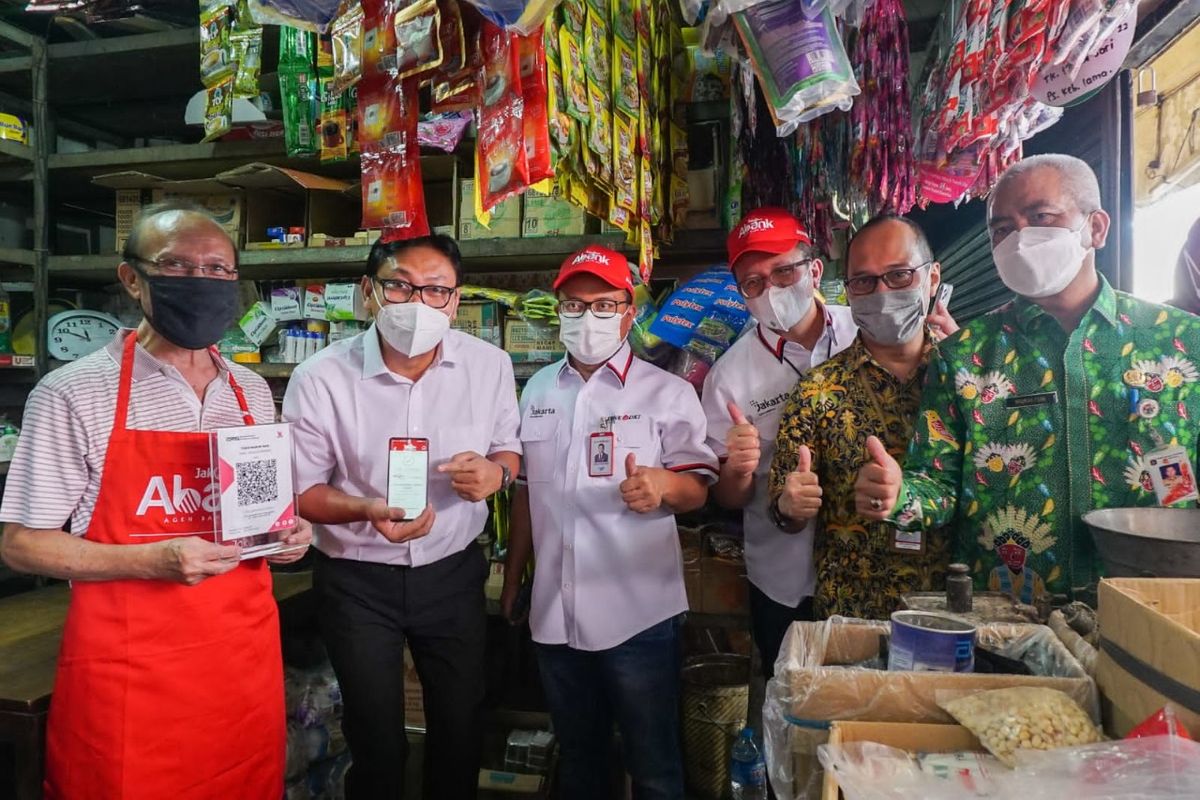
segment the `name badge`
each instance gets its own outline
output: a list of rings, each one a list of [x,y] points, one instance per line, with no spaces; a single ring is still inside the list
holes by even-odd
[[[1006,408],[1015,409],[1052,405],[1058,403],[1058,395],[1056,391],[1045,392],[1018,396],[1013,396],[1006,398],[1005,403]]]
[[[614,474],[613,465],[615,437],[612,431],[593,433],[589,436],[589,477],[610,477]]]
[[[1166,507],[1178,503],[1195,501],[1200,498],[1197,488],[1196,477],[1187,451],[1182,446],[1170,446],[1148,453],[1148,465],[1151,478],[1160,505]]]
[[[894,552],[912,555],[924,554],[925,548],[923,530],[905,531],[895,528],[893,532],[891,548]]]

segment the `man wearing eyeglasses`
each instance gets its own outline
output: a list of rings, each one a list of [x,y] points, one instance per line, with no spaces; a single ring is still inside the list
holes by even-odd
[[[227,233],[206,213],[183,204],[148,207],[134,224],[116,274],[144,315],[136,330],[121,330],[110,344],[45,376],[30,393],[0,512],[5,525],[0,554],[14,570],[73,581],[48,726],[45,797],[196,797],[197,787],[214,797],[279,797],[283,789],[285,722],[279,628],[270,572],[263,559],[240,560],[240,547],[212,542],[210,430],[274,421],[274,404],[266,382],[246,368],[225,362],[213,347],[237,312],[237,252]],[[311,527],[304,522],[284,541],[305,546],[311,539]],[[305,553],[301,548],[265,559],[277,564],[297,560]]]
[[[284,397],[284,415],[296,428],[300,509],[317,523],[314,585],[320,602],[319,622],[345,700],[344,732],[354,760],[347,777],[347,798],[402,798],[407,748],[404,723],[403,648],[407,641],[424,691],[426,727],[425,796],[451,799],[475,797],[482,741],[480,709],[485,683],[485,558],[475,541],[487,519],[486,498],[509,485],[519,466],[517,397],[511,361],[501,349],[449,327],[458,306],[462,259],[454,239],[436,236],[373,245],[360,286],[375,323],[361,335],[331,345],[298,367]],[[394,438],[427,440],[430,470],[425,507],[389,507],[389,441]]]
[[[536,555],[530,623],[549,709],[560,744],[559,795],[574,800],[611,798],[609,756],[613,722],[619,727],[635,797],[683,800],[683,770],[679,736],[680,628],[687,601],[675,514],[701,508],[717,471],[717,458],[706,445],[700,405],[690,384],[635,357],[626,339],[635,317],[631,271],[623,255],[594,245],[568,258],[555,281],[561,337],[569,355],[532,376],[521,397],[524,472],[514,502],[502,606],[511,620],[529,556]]]
[[[746,566],[750,584],[750,606],[754,637],[765,675],[770,678],[784,634],[794,620],[812,619],[812,528],[781,530],[767,514],[766,477],[771,463],[781,411],[795,382],[810,369],[850,345],[856,331],[848,309],[819,302],[814,296],[824,268],[813,250],[809,236],[798,221],[783,208],[762,208],[748,214],[727,239],[729,263],[744,299],[758,325],[739,339],[709,372],[701,395],[708,425],[708,443],[721,459],[720,479],[713,489],[713,497],[726,508],[743,509]]]
[[[957,328],[943,308],[936,317],[927,315],[940,283],[940,269],[920,228],[906,218],[887,215],[872,219],[858,231],[849,244],[845,284],[851,312],[860,332],[850,347],[810,371],[799,381],[782,416],[769,481],[770,514],[782,528],[800,529],[816,521],[814,556],[816,571],[815,611],[819,619],[834,615],[885,620],[898,607],[903,593],[937,588],[943,583],[948,560],[948,540],[943,529],[915,535],[863,518],[856,509],[855,482],[866,450],[902,453],[907,446],[916,417],[929,355],[935,341],[931,323],[936,322],[943,337]]]

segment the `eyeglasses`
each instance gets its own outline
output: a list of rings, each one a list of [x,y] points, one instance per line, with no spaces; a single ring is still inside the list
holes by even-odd
[[[876,291],[879,282],[881,281],[890,289],[896,290],[907,288],[911,286],[918,271],[928,266],[933,262],[928,262],[915,266],[890,270],[881,275],[865,275],[842,280],[850,294],[860,296],[870,294]]]
[[[738,284],[737,287],[740,294],[747,299],[753,299],[761,296],[766,287],[767,280],[775,287],[784,288],[794,285],[801,276],[801,271],[807,269],[812,263],[811,258],[777,267],[769,273],[766,280],[760,276],[753,276]]]
[[[447,307],[458,288],[436,285],[414,285],[406,281],[398,279],[374,279],[381,289],[384,300],[390,304],[399,304],[409,302],[415,294],[419,296],[421,302],[432,308],[439,309]]]
[[[237,267],[219,263],[205,264],[197,264],[188,260],[172,256],[168,256],[153,260],[143,258],[136,256],[130,256],[125,260],[151,266],[155,269],[155,274],[176,277],[190,276],[198,274],[202,276],[223,279],[235,279],[239,273]]]
[[[599,299],[590,302],[576,299],[561,300],[557,305],[557,313],[563,318],[580,318],[586,311],[590,310],[593,316],[600,319],[607,319],[617,315],[623,306],[630,305],[629,301],[619,301],[608,299]]]

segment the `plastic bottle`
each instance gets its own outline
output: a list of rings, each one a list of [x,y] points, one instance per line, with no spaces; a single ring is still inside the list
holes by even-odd
[[[753,728],[745,727],[732,747],[730,766],[730,795],[733,800],[766,800],[768,793],[765,761],[761,752],[754,739]]]

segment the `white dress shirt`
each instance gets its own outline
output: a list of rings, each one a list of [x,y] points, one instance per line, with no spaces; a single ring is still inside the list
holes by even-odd
[[[375,325],[362,334],[331,345],[296,367],[283,402],[283,417],[294,425],[298,493],[323,483],[355,497],[378,498],[387,496],[389,440],[394,437],[428,438],[430,450],[428,496],[437,518],[426,537],[399,544],[387,541],[369,522],[314,526],[314,546],[330,557],[412,566],[429,564],[464,550],[482,532],[487,516],[487,503],[463,501],[451,487],[450,477],[435,470],[456,454],[471,451],[485,456],[502,451],[519,453],[517,396],[510,357],[499,348],[456,330],[447,331],[432,366],[415,382],[389,371],[383,360]]]
[[[757,427],[761,442],[761,459],[755,473],[754,494],[743,514],[747,574],[750,582],[774,602],[793,608],[814,592],[816,578],[813,556],[814,521],[794,535],[781,531],[769,518],[767,484],[782,412],[797,381],[804,372],[845,349],[853,342],[858,331],[847,306],[825,306],[826,325],[812,352],[759,325],[740,338],[715,364],[705,379],[702,396],[708,429],[708,444],[723,462],[727,455],[725,439],[733,424],[726,406],[734,401],[749,421]]]
[[[539,371],[530,379],[521,397],[521,436],[524,455],[523,480],[528,486],[536,563],[530,617],[533,640],[546,644],[566,644],[578,650],[596,651],[615,647],[650,627],[687,610],[680,545],[674,515],[667,507],[644,515],[632,511],[624,504],[618,487],[625,478],[626,455],[634,453],[638,465],[700,474],[715,481],[718,460],[705,442],[703,413],[693,387],[682,379],[634,357],[627,344],[586,382],[564,359]],[[592,433],[609,433],[611,477],[590,477],[590,462]]]

